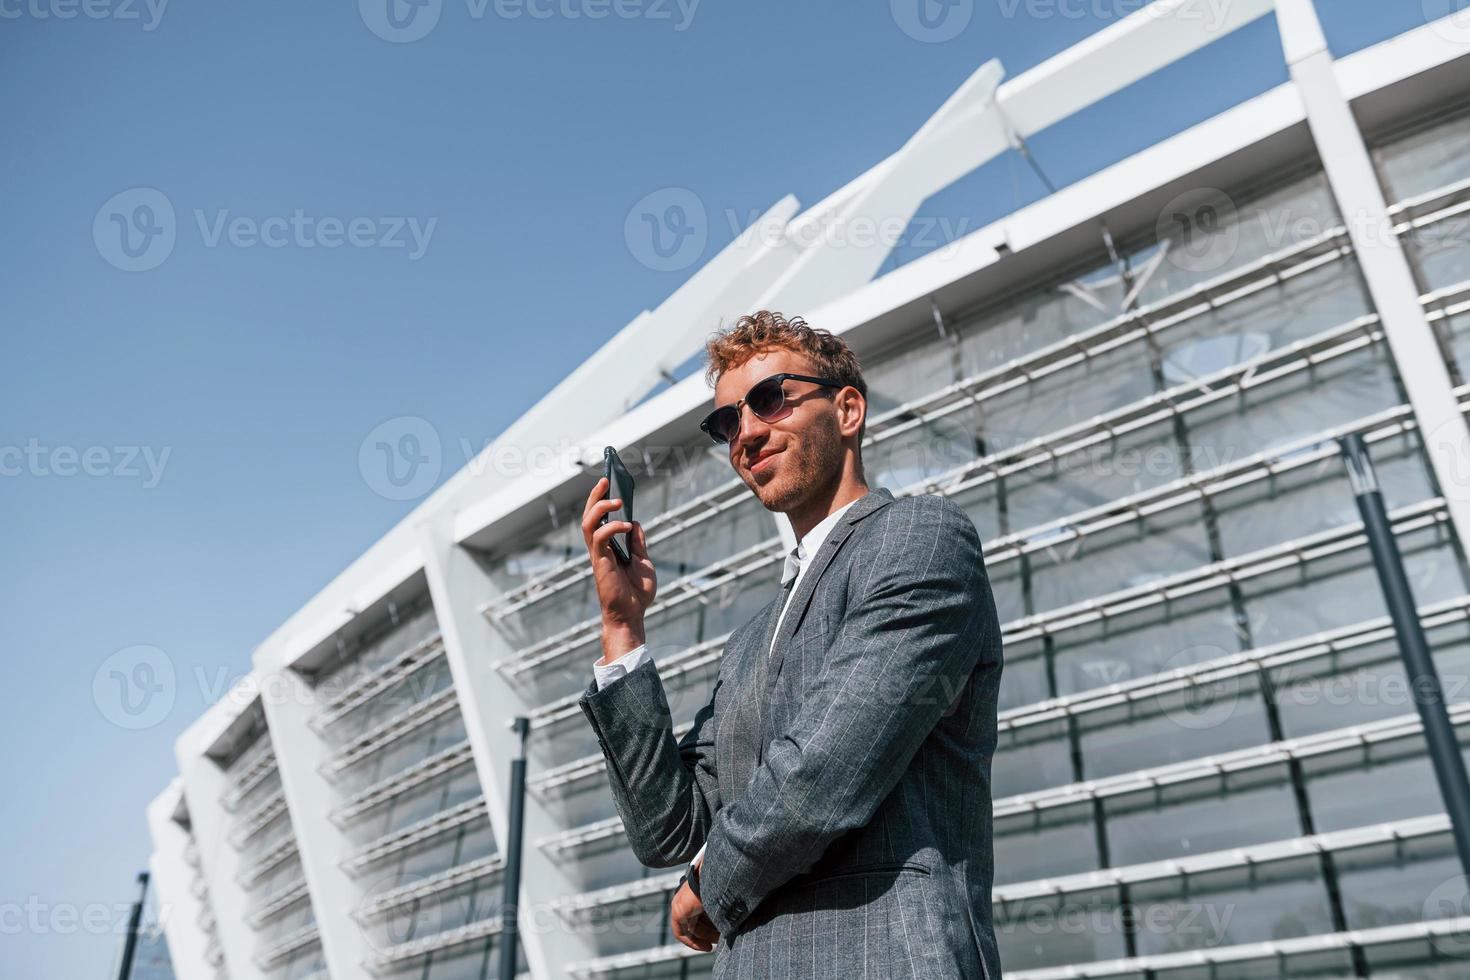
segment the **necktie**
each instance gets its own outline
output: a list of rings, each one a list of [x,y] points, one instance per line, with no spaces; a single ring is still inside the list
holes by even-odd
[[[789,601],[796,582],[800,567],[800,560],[798,556],[798,549],[795,548],[785,556],[785,566],[783,572],[783,584],[777,606],[776,621],[771,637],[771,643],[768,649],[768,659],[773,652],[775,636],[779,633],[784,617],[786,606]]]

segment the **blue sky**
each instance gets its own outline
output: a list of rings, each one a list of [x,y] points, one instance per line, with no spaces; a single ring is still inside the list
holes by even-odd
[[[766,208],[788,192],[811,204],[890,153],[983,61],[998,56],[1013,76],[1135,9],[1131,0],[958,0],[949,16],[969,16],[952,39],[935,41],[913,20],[914,0],[735,4],[688,0],[429,0],[440,17],[424,37],[401,43],[380,2],[204,4],[183,0],[0,0],[0,72],[7,234],[0,236],[4,385],[0,387],[0,618],[7,680],[0,697],[9,743],[0,772],[0,960],[11,977],[98,977],[115,958],[116,931],[70,925],[67,911],[125,905],[150,850],[143,808],[174,773],[172,741],[230,681],[248,670],[251,649],[416,504],[363,473],[358,454],[373,427],[402,415],[423,418],[441,441],[441,481],[638,312],[655,305],[732,236],[728,217]],[[1053,179],[1064,185],[1285,79],[1269,18],[1040,136],[1032,145]],[[671,187],[690,190],[708,214],[707,245],[682,268],[662,271],[624,231],[634,203]],[[927,204],[925,213],[970,230],[1042,192],[1023,164],[1004,158]],[[1322,0],[1331,43],[1339,55],[1424,22],[1420,2]],[[139,727],[109,694],[112,668],[142,646],[174,669],[175,693]]]

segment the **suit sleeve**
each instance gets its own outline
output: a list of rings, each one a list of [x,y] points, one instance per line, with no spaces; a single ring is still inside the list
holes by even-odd
[[[594,729],[605,758],[613,797],[636,857],[647,867],[668,867],[689,861],[704,842],[720,805],[714,750],[714,694],[720,683],[718,677],[708,702],[696,713],[691,729],[680,740],[673,739],[670,711],[655,662],[646,656],[639,665],[620,679],[599,690],[595,679],[577,702]]]
[[[802,705],[789,727],[772,739],[744,794],[716,815],[701,869],[701,896],[706,913],[723,935],[734,935],[743,920],[776,888],[812,867],[832,843],[847,832],[866,825],[983,658],[999,656],[999,631],[978,535],[968,516],[954,503],[939,497],[920,497],[892,506],[870,555],[854,565],[846,614],[818,679],[802,693]]]

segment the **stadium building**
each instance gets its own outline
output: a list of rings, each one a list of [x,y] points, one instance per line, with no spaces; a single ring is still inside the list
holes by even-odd
[[[985,64],[895,154],[812,208],[783,199],[656,309],[640,315],[371,548],[254,651],[253,671],[178,739],[178,777],[150,808],[155,875],[172,963],[180,978],[462,980],[496,975],[513,716],[530,717],[520,932],[525,975],[614,979],[708,977],[714,959],[673,942],[666,912],[680,870],[641,867],[614,811],[596,736],[575,704],[598,653],[598,618],[577,522],[605,444],[632,462],[661,588],[647,627],[679,735],[709,696],[726,636],[775,594],[790,527],[763,509],[697,428],[711,393],[689,363],[712,328],[752,309],[775,308],[844,335],[861,356],[871,392],[864,458],[872,485],[954,498],[979,526],[1006,638],[998,752],[994,760],[995,920],[1007,979],[1240,980],[1271,977],[1463,978],[1470,975],[1470,902],[1336,439],[1353,431],[1366,436],[1456,724],[1470,725],[1470,582],[1464,546],[1470,527],[1470,113],[1470,30],[1448,17],[1339,59],[1328,52],[1311,0],[1233,0],[1213,23],[1176,0],[1161,0],[1016,78]],[[833,242],[821,229],[912,218],[925,200],[1035,135],[1262,17],[1277,18],[1288,82],[896,268],[882,242]],[[505,477],[499,462],[571,441],[581,459]],[[587,418],[590,378],[622,384],[602,418]]]

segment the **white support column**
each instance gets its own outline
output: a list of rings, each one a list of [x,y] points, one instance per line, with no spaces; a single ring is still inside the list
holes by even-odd
[[[507,789],[511,761],[518,751],[518,740],[509,726],[514,716],[529,713],[529,707],[490,664],[513,652],[477,610],[493,594],[492,584],[466,550],[454,544],[454,513],[444,509],[422,521],[418,526],[429,586],[495,839],[503,851],[508,831]],[[534,845],[537,839],[565,828],[552,818],[535,794],[527,792],[524,811],[519,936],[532,976],[540,980],[567,977],[567,964],[595,956],[588,938],[566,925],[551,907],[553,900],[581,890],[562,867]],[[534,731],[526,755],[534,760]]]
[[[208,936],[200,921],[206,907],[204,900],[194,894],[192,889],[195,873],[188,856],[191,840],[189,832],[173,818],[181,808],[183,794],[181,781],[176,778],[147,808],[147,818],[154,851],[149,863],[160,923],[166,939],[174,975],[180,980],[211,980],[214,973],[206,959]]]
[[[290,658],[283,646],[267,644],[257,649],[254,658],[255,672],[266,695],[263,703],[276,754],[277,765],[291,817],[303,872],[310,894],[324,960],[332,980],[365,980],[369,975],[364,963],[374,951],[352,913],[364,903],[363,888],[341,868],[354,846],[329,817],[337,804],[320,768],[331,756],[329,745],[307,724],[322,710],[316,692],[299,674],[286,666]]]
[[[1342,91],[1312,0],[1277,0],[1277,17],[1285,55],[1329,182],[1341,212],[1424,441],[1429,460],[1448,505],[1450,519],[1464,548],[1470,545],[1470,435],[1453,393],[1449,373],[1424,312],[1410,267],[1396,234],[1365,141]]]
[[[175,747],[184,793],[188,803],[194,839],[209,887],[210,903],[216,919],[217,933],[231,980],[265,980],[266,974],[255,963],[257,937],[245,921],[250,909],[247,892],[237,879],[242,865],[239,852],[229,843],[230,815],[221,802],[229,781],[223,769],[205,753],[209,747],[255,695],[253,676],[247,676],[181,736]]]

